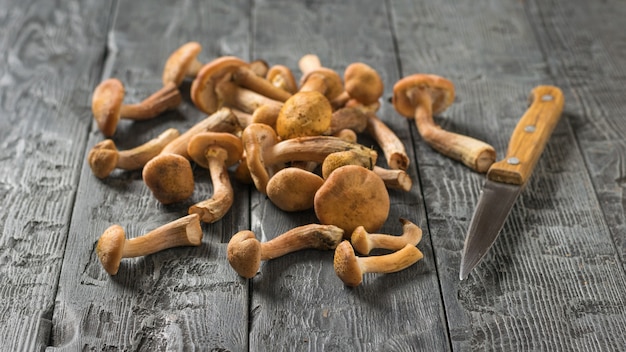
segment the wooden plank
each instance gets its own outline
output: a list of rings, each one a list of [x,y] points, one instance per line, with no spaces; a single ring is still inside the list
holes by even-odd
[[[99,74],[110,5],[104,2],[57,1],[44,3],[32,1],[2,1],[0,15],[0,51],[2,55],[0,62],[0,195],[0,324],[0,349],[14,351],[41,350],[46,345],[51,326],[55,295],[67,237],[69,220],[77,189],[76,181],[81,167],[83,154],[91,121],[85,117],[89,107],[82,102],[87,100],[93,83]]]
[[[160,205],[142,182],[141,172],[116,172],[104,180],[95,179],[89,168],[84,164],[69,233],[69,237],[54,314],[51,344],[61,350],[164,350],[188,350],[210,346],[214,350],[242,351],[247,349],[248,284],[231,271],[225,257],[226,242],[237,229],[248,227],[248,192],[246,187],[239,187],[235,198],[240,200],[222,220],[210,225],[203,225],[204,238],[201,246],[171,249],[144,257],[124,260],[117,276],[110,276],[104,272],[95,253],[95,247],[100,234],[112,224],[120,224],[126,231],[128,237],[136,237],[170,221],[185,215],[189,206],[210,196],[212,192],[208,172],[195,167],[196,191],[190,200],[169,206]],[[118,77],[127,87],[126,101],[139,101],[161,86],[161,72],[168,55],[185,42],[197,41],[204,46],[199,58],[203,63],[223,54],[247,56],[248,47],[249,5],[247,1],[229,1],[148,2],[124,1],[119,3],[113,28],[109,35],[109,55],[103,78]],[[192,106],[188,93],[190,81],[182,85],[184,103],[175,111],[166,113],[151,121],[138,123],[122,122],[113,138],[122,150],[143,143],[171,126],[183,131],[206,116]],[[87,145],[88,149],[104,138],[94,125]],[[84,113],[84,119],[91,119],[91,115]]]
[[[366,275],[361,286],[349,290],[337,277],[332,266],[333,252],[303,251],[263,263],[259,273],[252,281],[253,294],[251,312],[250,349],[255,351],[300,350],[422,350],[443,351],[449,348],[440,296],[416,169],[413,161],[409,170],[415,185],[410,192],[390,191],[392,207],[388,220],[380,231],[397,234],[402,232],[398,217],[404,217],[418,223],[424,230],[424,239],[418,247],[424,252],[425,259],[401,273],[385,275]],[[391,85],[399,77],[386,4],[378,1],[320,2],[293,2],[263,1],[253,8],[253,58],[263,58],[270,64],[287,64],[299,78],[298,60],[301,56],[311,53],[319,56],[323,65],[336,70],[341,74],[348,64],[358,61],[364,62],[375,68],[382,76],[386,87],[379,116],[399,135],[406,145],[411,145],[407,121],[390,117],[395,113],[387,100],[391,95]],[[286,213],[279,210],[267,198],[256,194],[252,206],[252,229],[262,241],[266,241],[296,226],[318,222],[313,211]],[[373,141],[362,135],[360,141],[366,145],[374,145]],[[386,164],[381,156],[380,165]],[[409,150],[412,161],[414,154]]]
[[[530,181],[512,211],[498,240],[483,261],[472,273],[467,281],[459,282],[458,275],[461,252],[466,231],[483,182],[483,177],[433,151],[418,137],[415,142],[428,216],[453,350],[622,350],[624,345],[623,332],[626,317],[623,306],[626,278],[620,265],[582,156],[571,128],[571,116],[566,112],[554,133]],[[457,87],[457,99],[454,105],[435,120],[446,129],[479,138],[493,145],[500,155],[504,154],[509,136],[525,108],[527,96],[533,86],[540,84],[560,84],[550,72],[550,53],[542,51],[536,40],[537,35],[525,13],[523,2],[500,2],[488,1],[436,4],[424,1],[399,1],[391,3],[402,67],[402,75],[418,72],[437,73],[451,79]],[[567,112],[575,103],[571,91],[565,86]]]

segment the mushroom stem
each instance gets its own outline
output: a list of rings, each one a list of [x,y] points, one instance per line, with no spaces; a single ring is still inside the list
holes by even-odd
[[[404,144],[390,128],[373,112],[365,112],[367,119],[367,131],[369,135],[373,137],[382,150],[388,164],[391,169],[396,169],[407,170],[410,162]]]
[[[141,169],[147,162],[160,153],[166,145],[179,136],[178,130],[171,128],[165,131],[155,138],[137,147],[128,150],[118,151],[113,140],[107,139],[96,144],[91,150],[88,155],[88,162],[95,176],[99,178],[105,178],[116,168],[127,170],[134,170]]]
[[[368,233],[363,226],[356,227],[351,236],[351,243],[355,250],[362,254],[367,255],[375,248],[385,249],[395,251],[400,250],[408,244],[415,246],[422,240],[422,231],[417,225],[406,219],[400,218],[403,228],[403,235],[397,236],[388,234]]]
[[[431,95],[418,88],[407,91],[409,98],[416,103],[415,116],[415,122],[418,130],[423,139],[432,147],[439,152],[455,160],[463,162],[467,166],[479,172],[486,172],[495,159],[495,151],[492,146],[471,137],[443,130],[440,126],[436,125],[433,119],[432,106],[432,99]]]
[[[120,114],[121,118],[136,120],[143,120],[152,118],[167,110],[175,108],[181,103],[182,98],[177,86],[174,82],[168,82],[166,85],[139,103],[135,104],[125,104],[121,106]]]
[[[404,270],[423,258],[422,252],[414,245],[408,244],[401,249],[393,253],[384,255],[367,257],[357,257],[352,246],[349,241],[344,241],[337,246],[335,251],[334,262],[335,271],[339,278],[348,286],[354,287],[360,285],[365,273],[392,273]]]
[[[206,151],[206,157],[213,187],[213,194],[210,198],[195,204],[189,208],[189,213],[195,213],[200,215],[203,222],[212,223],[222,218],[231,207],[234,201],[234,194],[227,168],[225,162],[228,156],[226,151],[222,148],[212,148]]]
[[[223,100],[225,105],[230,107],[235,108],[247,113],[253,114],[253,119],[257,120],[259,117],[254,116],[255,111],[261,108],[266,109],[263,113],[263,123],[273,126],[275,123],[283,103],[265,96],[246,88],[241,87],[230,81],[224,81],[217,85],[216,90],[219,97]]]
[[[236,84],[255,92],[256,92],[266,97],[280,102],[284,102],[291,97],[291,93],[275,86],[269,81],[259,76],[249,68],[245,67],[241,67],[233,73],[232,79]]]
[[[169,56],[164,66],[162,77],[162,81],[165,86],[169,82],[174,82],[175,86],[180,86],[185,78],[186,77],[195,77],[203,65],[197,58],[197,56],[202,49],[201,45],[196,42],[188,42],[177,49]]]
[[[374,166],[372,170],[377,175],[382,179],[386,187],[393,189],[397,189],[408,192],[412,187],[412,180],[410,176],[406,171],[399,169],[388,169],[378,166]]]
[[[318,56],[313,54],[307,54],[303,56],[302,56],[298,62],[298,66],[303,76],[307,75],[310,72],[314,71],[314,70],[322,67],[321,62]]]
[[[309,224],[292,229],[278,236],[271,240],[262,243],[256,239],[255,234],[251,231],[246,230],[236,233],[229,242],[227,248],[227,255],[229,263],[238,274],[246,278],[252,278],[257,272],[260,266],[260,261],[265,260],[274,259],[289,253],[305,249],[331,250],[336,248],[336,247],[343,237],[343,230],[333,225],[329,225]]]
[[[122,258],[129,258],[148,255],[170,248],[182,246],[200,246],[203,235],[198,215],[194,214],[183,217],[159,227],[141,236],[130,239],[126,239],[124,229],[118,225],[113,225],[106,230],[101,236],[96,247],[96,252],[105,270],[111,275],[115,275],[118,271]]]
[[[345,107],[332,112],[330,128],[324,133],[328,135],[332,135],[344,129],[350,129],[358,133],[363,132],[368,126],[368,116],[360,108],[354,107]]]

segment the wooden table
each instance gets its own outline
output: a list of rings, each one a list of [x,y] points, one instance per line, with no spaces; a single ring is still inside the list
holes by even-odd
[[[4,0],[0,2],[0,274],[0,343],[3,351],[52,350],[371,351],[626,351],[626,30],[626,3],[618,0],[392,1],[88,1]],[[117,172],[103,180],[95,178],[85,161],[88,150],[105,137],[96,128],[90,109],[91,92],[102,79],[116,76],[126,84],[126,102],[137,102],[160,87],[162,66],[170,53],[186,41],[197,41],[204,46],[199,58],[205,63],[223,54],[287,65],[298,74],[297,61],[303,54],[316,53],[324,65],[340,72],[351,62],[362,61],[377,69],[386,84],[378,116],[398,134],[411,154],[409,173],[414,182],[411,192],[390,191],[391,213],[381,232],[401,234],[399,216],[414,221],[424,230],[422,262],[396,274],[371,274],[356,288],[347,288],[334,274],[331,251],[304,251],[263,263],[258,275],[249,281],[238,276],[226,261],[226,244],[235,232],[249,228],[265,241],[295,226],[316,222],[314,212],[284,213],[250,186],[236,183],[236,203],[221,221],[205,226],[202,246],[171,249],[145,257],[124,260],[117,276],[105,274],[94,251],[99,235],[111,224],[121,224],[132,238],[186,214],[189,205],[212,194],[208,172],[196,167],[196,190],[190,201],[168,206],[160,205],[143,184],[140,172]],[[493,248],[465,282],[458,279],[461,254],[466,231],[485,177],[432,150],[420,137],[413,123],[398,115],[390,102],[393,84],[402,77],[417,72],[439,74],[453,81],[458,95],[453,105],[435,119],[443,128],[487,141],[503,156],[512,130],[525,109],[529,91],[538,84],[558,85],[565,93],[565,110],[528,185],[522,193]],[[189,81],[183,84],[184,100],[180,108],[147,122],[122,122],[113,139],[121,150],[146,142],[170,126],[184,130],[206,116],[190,103]]]

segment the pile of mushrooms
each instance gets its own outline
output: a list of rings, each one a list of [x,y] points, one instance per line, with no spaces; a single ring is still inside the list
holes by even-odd
[[[260,269],[260,263],[295,251],[309,248],[335,251],[334,266],[338,277],[348,286],[358,286],[366,272],[388,273],[403,270],[424,257],[416,246],[421,239],[421,230],[409,220],[401,219],[404,234],[400,235],[375,233],[387,222],[390,206],[390,191],[409,191],[413,183],[408,173],[409,159],[402,141],[376,114],[384,88],[381,78],[373,68],[360,62],[347,65],[343,77],[333,70],[323,66],[316,55],[305,55],[297,62],[302,77],[297,81],[293,72],[285,65],[270,66],[263,60],[248,62],[232,56],[223,56],[204,63],[197,59],[202,49],[199,43],[189,42],[174,51],[166,61],[162,76],[163,87],[140,103],[124,103],[124,84],[116,78],[109,78],[97,86],[92,95],[92,116],[105,139],[93,147],[87,158],[94,175],[102,179],[115,174],[115,170],[141,170],[144,183],[161,204],[175,204],[189,199],[195,191],[193,165],[209,170],[213,191],[205,200],[190,206],[186,215],[142,236],[128,239],[121,226],[113,225],[104,231],[95,249],[105,270],[113,276],[118,272],[122,258],[146,255],[172,247],[201,245],[202,236],[200,222],[211,223],[219,221],[235,203],[232,177],[249,184],[267,197],[278,208],[286,212],[313,211],[320,224],[303,224],[262,244],[251,231],[241,231],[233,235],[227,249],[229,263],[238,274],[246,278],[253,278]],[[394,105],[400,114],[415,118],[419,132],[435,149],[460,160],[480,171],[492,158],[489,150],[459,150],[444,144],[466,145],[462,137],[451,139],[432,122],[432,114],[441,112],[453,101],[454,88],[428,76],[400,82],[394,88]],[[152,140],[129,150],[117,150],[114,139],[119,119],[150,119],[177,107],[182,101],[181,87],[184,79],[191,80],[189,95],[194,106],[208,116],[183,133],[170,128]],[[377,149],[359,144],[361,134],[368,134],[376,143]],[[371,255],[372,248],[383,248],[387,254]],[[385,160],[378,161],[378,150]]]

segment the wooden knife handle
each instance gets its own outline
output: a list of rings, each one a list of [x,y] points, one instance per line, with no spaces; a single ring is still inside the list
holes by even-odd
[[[531,103],[514,130],[510,140],[506,156],[504,159],[493,164],[488,171],[487,175],[488,179],[499,182],[522,185],[528,180],[552,132],[559,120],[564,106],[564,98],[560,89],[553,86],[538,86],[533,89],[530,97]]]

